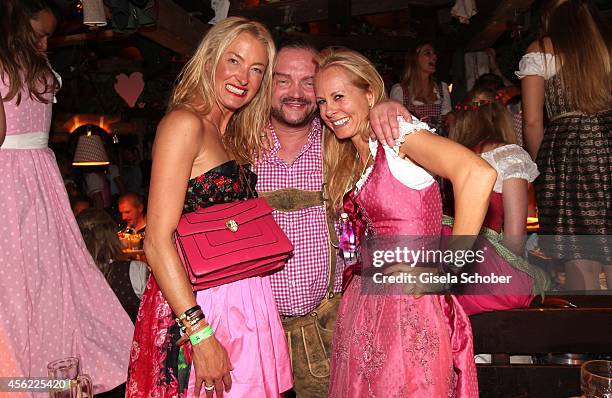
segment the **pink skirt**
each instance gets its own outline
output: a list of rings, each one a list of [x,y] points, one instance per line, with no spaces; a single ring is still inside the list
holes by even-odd
[[[227,351],[234,369],[231,373],[232,389],[223,395],[230,398],[245,397],[275,398],[292,387],[292,373],[289,353],[284,332],[272,294],[269,278],[253,277],[198,292],[197,301],[215,332],[216,338]],[[194,397],[195,372],[190,363],[191,352],[189,343],[179,349],[176,345],[179,336],[173,313],[153,277],[150,277],[139,310],[131,353],[129,378],[126,397],[131,398]],[[205,395],[201,390],[201,398]]]
[[[332,364],[329,393],[329,398],[373,398],[452,397],[473,398],[478,397],[478,389],[472,344],[472,335],[469,320],[453,296],[425,295],[418,298],[408,295],[386,295],[362,294],[360,277],[355,276],[345,292],[339,309],[333,343]]]
[[[232,389],[223,395],[228,398],[245,397],[278,398],[280,394],[292,387],[292,371],[286,338],[273,297],[269,279],[265,277],[253,277],[198,292],[197,301],[215,332],[216,337],[226,349],[234,369],[231,373],[232,379]],[[187,397],[194,397],[195,372],[191,369]]]
[[[0,290],[0,377],[47,377],[47,364],[54,360],[70,356],[80,357],[82,372],[92,376],[95,392],[106,391],[126,382],[130,344],[133,328],[132,323],[87,251],[69,204],[69,200],[52,151],[46,149],[0,149]]]

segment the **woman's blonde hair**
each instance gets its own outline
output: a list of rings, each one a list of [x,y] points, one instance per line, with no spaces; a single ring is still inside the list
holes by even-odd
[[[117,234],[117,225],[109,214],[100,209],[90,208],[84,210],[77,215],[76,220],[87,248],[93,259],[96,264],[105,277],[109,274],[112,261],[118,261],[126,259],[122,252],[122,246]]]
[[[612,77],[610,59],[609,37],[604,37],[605,33],[597,14],[596,8],[587,0],[551,0],[542,15],[542,37],[540,41],[540,49],[544,52],[543,37],[549,37],[553,44],[557,60],[561,83],[568,98],[569,106],[588,114],[608,109],[612,106]]]
[[[427,104],[434,103],[438,98],[434,92],[434,89],[437,82],[435,74],[429,75],[427,87],[423,87],[419,80],[420,71],[419,68],[418,57],[421,50],[427,45],[434,46],[430,41],[422,41],[406,53],[405,63],[400,82],[403,90],[407,85],[408,89],[408,97],[410,101],[417,100]]]
[[[512,116],[509,110],[507,110],[499,96],[492,90],[485,88],[472,90],[465,101],[466,102],[457,106],[456,117],[455,122],[450,129],[449,138],[471,149],[480,143],[485,142],[490,142],[512,144],[517,144],[516,134],[514,130]]]
[[[260,88],[251,102],[238,110],[232,117],[223,136],[224,142],[229,150],[241,161],[252,161],[254,155],[259,154],[264,146],[265,142],[262,135],[269,121],[271,102],[271,86],[273,61],[275,56],[275,48],[273,40],[268,30],[263,24],[240,17],[229,17],[215,24],[204,37],[194,55],[185,66],[179,76],[170,100],[169,111],[181,106],[187,106],[203,116],[210,112],[217,101],[214,84],[215,80],[215,69],[223,54],[234,40],[242,33],[248,33],[265,45],[267,50],[268,61]]]
[[[326,173],[325,177],[326,205],[329,214],[333,215],[341,208],[343,197],[348,188],[352,186],[359,177],[361,163],[357,155],[357,150],[351,141],[347,139],[343,140],[338,139],[332,131],[325,127],[324,132],[324,161]],[[351,84],[360,89],[365,93],[369,91],[373,96],[375,105],[386,99],[386,94],[383,80],[371,62],[358,52],[346,48],[336,47],[329,47],[320,52],[315,59],[318,73],[330,67],[340,67],[347,73]],[[369,120],[359,121],[357,132],[367,143],[370,128]]]

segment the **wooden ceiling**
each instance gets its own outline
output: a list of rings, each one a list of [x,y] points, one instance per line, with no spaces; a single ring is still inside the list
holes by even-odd
[[[290,25],[314,24],[319,26],[320,34],[312,37],[321,45],[340,44],[359,49],[373,49],[402,51],[414,38],[426,34],[422,30],[439,24],[436,17],[439,12],[448,13],[453,4],[453,0],[285,0],[252,6],[244,1],[231,0],[230,15],[238,15],[260,20],[272,28]],[[196,0],[156,0],[157,14],[157,26],[139,29],[139,34],[184,57],[190,56],[209,27],[197,14],[189,10]],[[511,25],[512,21],[530,7],[534,0],[507,0],[503,1],[477,0],[479,12],[472,20],[472,24],[463,30],[469,33],[469,48],[475,49],[488,47]],[[50,42],[50,48],[73,45],[86,41],[95,41],[99,42],[124,40],[127,35],[113,32],[109,26],[98,30],[89,30],[80,24],[77,16],[62,23],[62,29]],[[380,33],[372,34],[347,34],[352,18],[364,18],[372,20],[371,16],[386,16],[395,26],[391,34]]]

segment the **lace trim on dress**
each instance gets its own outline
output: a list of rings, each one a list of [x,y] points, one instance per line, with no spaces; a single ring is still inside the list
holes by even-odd
[[[515,72],[516,76],[521,79],[527,76],[531,76],[535,75],[543,77],[547,80],[554,76],[557,72],[556,58],[554,54],[537,52],[524,54],[519,63],[519,70]]]
[[[436,130],[427,125],[425,122],[422,122],[413,116],[411,122],[406,121],[403,117],[399,116],[397,119],[399,123],[400,136],[393,147],[394,157],[399,157],[399,150],[401,146],[404,142],[407,136],[412,133],[419,130],[427,130],[434,134]],[[382,145],[386,148],[387,144]],[[375,152],[372,153],[375,155]]]
[[[537,166],[532,160],[528,153],[522,148],[515,144],[509,144],[481,153],[481,157],[489,163],[497,172],[497,178],[494,186],[493,191],[498,193],[502,193],[503,183],[506,180],[512,178],[518,178],[527,180],[527,182],[533,182],[539,173]]]
[[[400,135],[393,148],[389,147],[386,143],[383,146],[386,155],[389,168],[394,177],[407,186],[414,189],[422,189],[427,187],[432,184],[435,180],[427,171],[406,158],[401,158],[399,155],[400,148],[408,135],[416,131],[425,130],[435,134],[435,130],[413,116],[412,123],[408,122],[402,117],[398,116]],[[360,191],[368,179],[374,165],[370,165],[365,171],[355,185],[355,195]],[[373,158],[375,160],[378,148],[378,141],[369,139],[369,148]]]

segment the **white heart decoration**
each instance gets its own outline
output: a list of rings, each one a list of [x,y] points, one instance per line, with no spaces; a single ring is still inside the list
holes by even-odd
[[[134,107],[145,86],[142,73],[140,72],[133,72],[129,77],[125,74],[116,75],[116,82],[114,86],[115,90],[124,101],[132,108]]]

